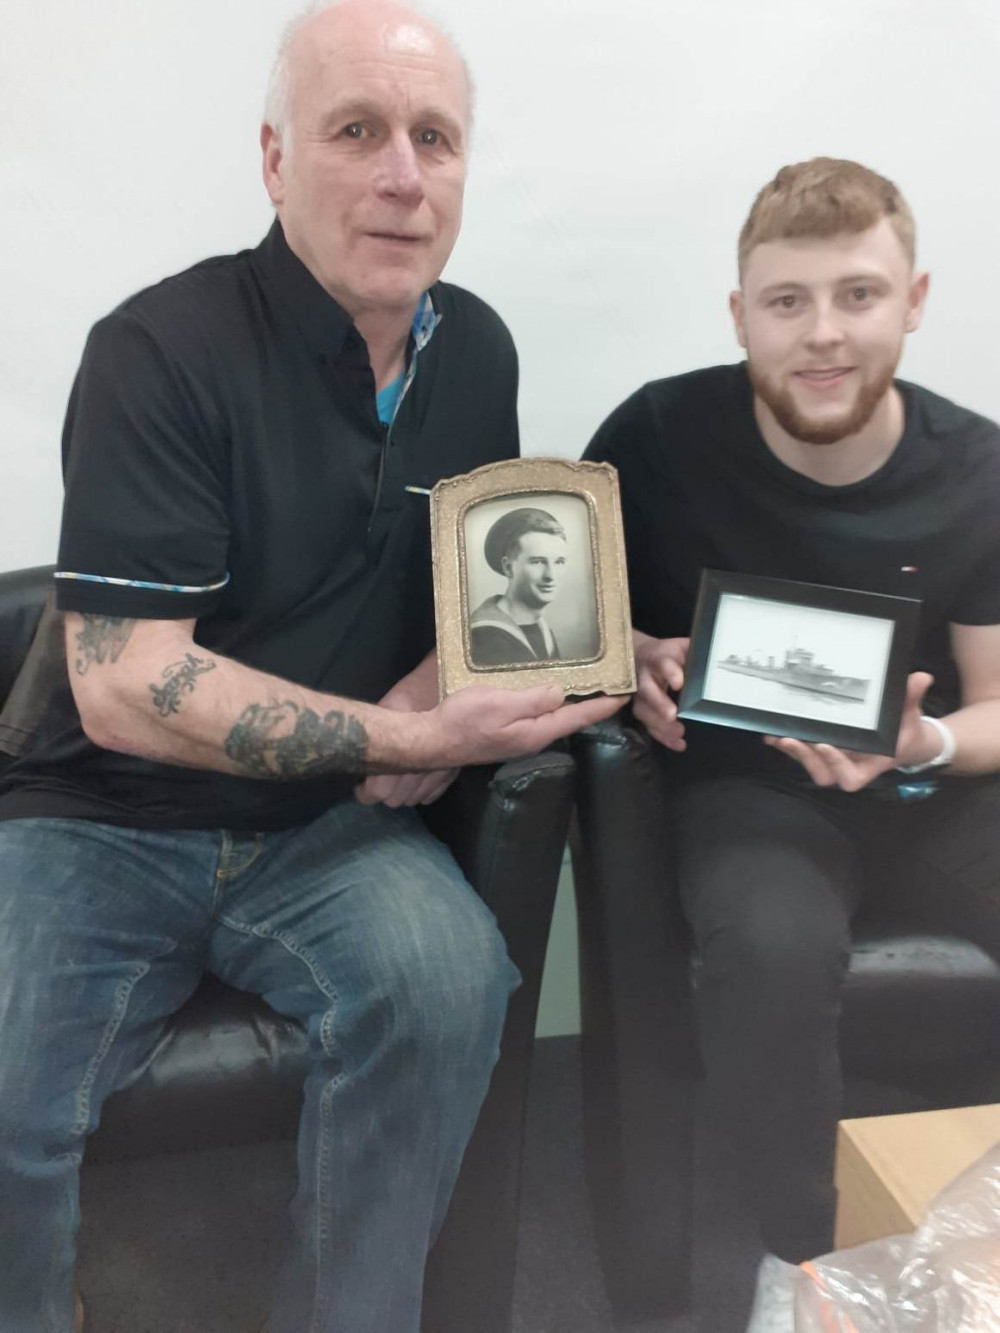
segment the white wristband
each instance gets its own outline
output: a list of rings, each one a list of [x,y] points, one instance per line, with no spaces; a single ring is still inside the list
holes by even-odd
[[[940,719],[926,715],[921,715],[921,721],[930,725],[936,730],[941,739],[942,747],[938,755],[922,763],[912,765],[896,764],[896,770],[905,774],[913,774],[950,764],[954,758],[956,747],[954,735],[945,722]]]

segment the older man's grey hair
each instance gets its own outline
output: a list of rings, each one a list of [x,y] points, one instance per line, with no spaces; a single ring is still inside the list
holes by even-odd
[[[303,26],[316,15],[337,7],[341,0],[313,0],[287,24],[282,35],[268,84],[263,118],[278,135],[286,154],[290,153],[291,71],[290,53],[294,39]],[[475,88],[467,62],[448,29],[423,6],[406,0],[398,0],[403,6],[438,29],[454,49],[462,65],[468,89],[468,130],[472,128],[475,94]]]

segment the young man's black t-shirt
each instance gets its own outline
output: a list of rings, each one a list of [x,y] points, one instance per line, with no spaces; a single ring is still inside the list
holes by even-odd
[[[658,638],[689,635],[700,574],[705,567],[917,598],[923,602],[919,637],[911,668],[931,671],[936,678],[924,710],[942,715],[959,706],[959,686],[949,646],[948,624],[1000,624],[1000,429],[993,423],[911,383],[896,382],[906,411],[903,437],[883,467],[861,481],[840,487],[820,484],[787,467],[768,449],[755,422],[752,390],[744,364],[712,368],[649,383],[620,405],[599,429],[583,457],[612,463],[619,470],[633,618],[636,628]],[[759,736],[724,727],[688,723],[688,753],[671,769],[679,776],[754,772],[797,782],[797,765],[763,745]]]

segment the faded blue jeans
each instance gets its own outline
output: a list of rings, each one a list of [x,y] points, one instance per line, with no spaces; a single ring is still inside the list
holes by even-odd
[[[130,830],[82,820],[36,819],[0,822],[0,1330],[4,1333],[70,1333],[74,1250],[78,1216],[78,1172],[86,1136],[96,1126],[103,1101],[149,1052],[167,1019],[192,993],[205,969],[303,1023],[314,1050],[299,1134],[299,1179],[290,1259],[283,1270],[267,1333],[418,1333],[425,1255],[443,1220],[457,1172],[496,1059],[508,994],[518,980],[492,916],[415,812],[343,803],[310,825],[279,833],[232,835],[226,832]]]

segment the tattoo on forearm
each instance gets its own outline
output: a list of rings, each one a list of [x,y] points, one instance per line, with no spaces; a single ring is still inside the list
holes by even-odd
[[[84,675],[92,664],[102,665],[109,661],[115,663],[128,642],[136,622],[132,619],[84,614],[82,618],[84,628],[76,635],[78,650],[75,666],[76,673]]]
[[[153,697],[153,703],[160,716],[165,718],[179,711],[182,694],[194,692],[197,676],[216,668],[216,662],[211,659],[197,657],[190,653],[186,653],[183,661],[177,662],[165,668],[162,673],[164,684],[160,685],[153,683],[149,687]]]
[[[248,705],[226,739],[224,748],[227,756],[256,776],[280,779],[292,779],[335,773],[364,776],[368,737],[365,727],[353,716],[333,710],[321,716],[312,709],[287,701]]]

